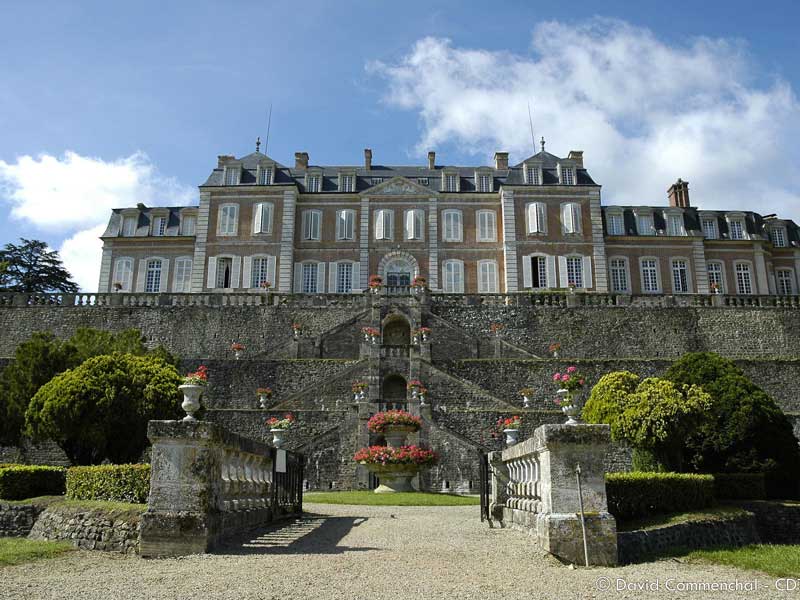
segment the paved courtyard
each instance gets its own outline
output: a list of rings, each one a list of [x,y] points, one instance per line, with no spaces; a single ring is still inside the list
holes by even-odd
[[[665,589],[668,578],[678,582],[753,581],[753,574],[728,568],[687,564],[671,560],[613,569],[600,568],[571,570],[539,550],[524,533],[489,528],[478,520],[478,507],[387,507],[306,505],[309,516],[299,522],[273,529],[256,538],[234,544],[215,554],[177,559],[151,560],[94,552],[76,552],[51,560],[0,569],[0,598],[141,599],[305,599],[365,600],[408,598],[486,599],[681,598],[779,598],[792,596],[775,591],[773,579],[759,576],[759,592],[676,592]],[[616,591],[617,578],[633,585],[647,583],[661,587],[659,591]],[[597,590],[610,585],[611,591]]]

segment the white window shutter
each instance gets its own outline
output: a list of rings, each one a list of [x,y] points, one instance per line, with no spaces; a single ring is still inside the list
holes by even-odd
[[[532,288],[533,285],[532,280],[532,259],[530,255],[522,256],[523,274],[523,288]]]
[[[559,287],[563,288],[567,288],[569,284],[567,266],[567,259],[563,256],[558,256],[559,278]]]
[[[253,233],[262,233],[262,226],[263,210],[264,206],[261,202],[254,205],[254,208]]]
[[[207,282],[207,287],[211,289],[216,287],[217,257],[209,257],[208,261]]]
[[[302,263],[297,262],[294,266],[294,293],[302,293],[303,289],[302,272]]]
[[[572,222],[573,232],[580,233],[582,230],[581,205],[577,203],[573,203],[569,206],[571,207]]]
[[[230,287],[233,289],[240,287],[239,283],[239,279],[241,271],[241,264],[242,260],[240,256],[235,256],[232,260],[231,278]]]
[[[241,287],[246,289],[252,287],[252,262],[253,258],[250,256],[246,256],[243,258],[242,281],[242,285]]]
[[[590,256],[584,256],[583,259],[583,277],[584,287],[587,289],[593,287],[592,276],[592,260]]]
[[[317,293],[325,293],[325,263],[320,261],[317,265]]]
[[[159,291],[163,293],[168,291],[169,267],[170,260],[166,259],[161,259],[161,277],[160,282]]]
[[[385,214],[383,210],[381,210],[376,212],[375,229],[375,239],[383,239],[385,236],[384,222]]]
[[[138,267],[136,285],[136,292],[140,293],[144,292],[145,288],[146,274],[146,267],[147,263],[146,259],[140,259],[138,262]]]
[[[557,288],[556,265],[556,256],[546,256],[546,267],[547,287],[553,289]]]
[[[353,292],[361,291],[360,276],[360,262],[354,262],[352,268],[352,288]]]
[[[267,274],[267,278],[271,285],[273,289],[277,289],[276,272],[276,257],[271,255],[268,259]]]
[[[542,202],[538,202],[535,206],[537,222],[538,231],[543,233],[547,232],[546,205]]]
[[[572,214],[569,208],[569,204],[561,204],[561,211],[562,229],[564,233],[572,233],[572,225],[571,220]]]
[[[328,266],[329,271],[328,280],[328,293],[335,293],[337,290],[337,279],[338,271],[336,262],[330,262]]]
[[[536,232],[536,205],[532,203],[527,206],[526,214],[527,226],[527,233],[532,233]]]
[[[455,263],[456,284],[455,289],[456,293],[464,293],[464,272],[463,263]]]

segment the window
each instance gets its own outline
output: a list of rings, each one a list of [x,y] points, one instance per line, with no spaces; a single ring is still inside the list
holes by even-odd
[[[321,225],[322,211],[318,210],[307,210],[303,212],[302,221],[303,240],[309,240],[316,241],[320,240],[321,234]]]
[[[703,218],[701,221],[702,230],[705,238],[708,239],[718,239],[717,221],[716,218]]]
[[[542,202],[536,202],[527,205],[527,226],[528,234],[542,233],[546,233],[547,229],[546,224],[546,205]]]
[[[259,167],[258,178],[258,185],[270,185],[272,182],[272,174],[273,172],[271,167]]]
[[[340,191],[350,193],[355,190],[355,175],[351,174],[347,174],[345,175],[340,175]]]
[[[154,217],[152,235],[157,236],[164,236],[166,230],[167,222],[167,217],[163,216]]]
[[[744,232],[744,225],[742,221],[738,219],[733,219],[729,221],[729,238],[733,240],[741,240],[745,239]]]
[[[615,292],[628,292],[629,290],[628,276],[626,260],[623,258],[612,258],[609,262],[611,279],[612,291]]]
[[[463,241],[463,227],[462,212],[459,210],[445,210],[443,213],[443,241],[458,242]]]
[[[240,175],[240,167],[225,167],[225,185],[236,185],[239,183]]]
[[[161,259],[149,259],[146,264],[145,293],[156,293],[160,291],[161,286],[162,263]]]
[[[566,261],[567,267],[567,280],[568,286],[579,288],[584,288],[583,263],[583,257],[567,257]]]
[[[489,174],[477,174],[477,183],[476,187],[478,192],[487,193],[492,191],[492,176]]]
[[[581,229],[581,208],[579,203],[566,203],[562,205],[562,229],[565,234],[573,234],[580,233]]]
[[[341,262],[337,263],[336,278],[336,293],[352,293],[353,273],[353,263]]]
[[[260,288],[263,283],[268,282],[273,285],[275,282],[271,280],[270,265],[271,257],[252,257],[250,280],[249,284],[251,288]]]
[[[316,174],[314,175],[307,175],[306,180],[306,191],[312,193],[321,192],[322,176],[317,174]]]
[[[652,214],[648,213],[642,215],[641,213],[636,215],[638,235],[655,235],[655,230],[654,223]]]
[[[419,240],[423,239],[424,215],[424,211],[420,209],[412,209],[405,212],[405,240]]]
[[[539,167],[531,165],[526,165],[525,170],[525,183],[532,185],[541,185],[541,173]]]
[[[175,270],[173,287],[175,293],[189,293],[190,291],[192,266],[192,259],[187,257],[177,258],[175,262]]]
[[[448,192],[459,192],[459,178],[458,174],[452,173],[447,174],[443,174],[443,191]]]
[[[137,225],[138,220],[136,216],[123,216],[122,231],[122,236],[130,237],[135,236]]]
[[[724,294],[725,292],[723,269],[722,263],[717,262],[709,262],[707,265],[707,269],[709,284],[709,289],[712,294]]]
[[[355,211],[350,209],[336,211],[336,240],[354,240],[355,222]]]
[[[531,259],[531,269],[532,283],[531,287],[535,289],[543,289],[548,287],[547,259],[543,256],[533,256]]]
[[[372,177],[371,180],[371,184],[373,185],[377,185],[383,182],[384,180],[384,178],[380,177]]]
[[[229,257],[224,257],[222,258],[218,258],[216,262],[216,283],[215,287],[220,288],[227,289],[232,287],[232,275],[233,259]]]
[[[669,236],[685,236],[685,231],[683,219],[683,214],[667,214],[667,231]]]
[[[224,236],[229,236],[236,235],[238,222],[238,206],[233,204],[226,205],[222,205],[219,210],[218,234]]]
[[[775,227],[770,230],[770,238],[774,246],[777,247],[782,248],[787,246],[786,239],[786,232],[784,228],[780,227]]]
[[[273,207],[272,203],[258,203],[254,205],[254,214],[253,233],[272,233]]]
[[[302,266],[302,293],[317,293],[318,271],[318,267],[317,263],[304,263]]]
[[[619,213],[607,213],[607,219],[608,235],[624,235],[624,219],[623,214]]]
[[[575,172],[573,168],[567,167],[561,167],[560,170],[561,184],[566,185],[575,185]]]
[[[497,239],[497,234],[496,215],[495,211],[487,210],[481,210],[477,212],[477,223],[478,227],[477,232],[477,242],[495,242]]]
[[[658,264],[657,259],[641,259],[642,292],[647,293],[655,293],[660,291],[658,271]]]
[[[674,259],[672,262],[673,293],[688,293],[689,291],[688,265],[686,259]]]
[[[749,295],[753,293],[752,279],[750,265],[746,263],[737,263],[735,267],[737,286],[737,293],[743,295]]]
[[[196,231],[196,225],[197,217],[194,215],[183,215],[181,218],[181,234],[185,236],[194,236]]]
[[[444,276],[444,293],[464,293],[463,261],[457,260],[449,260],[444,262],[443,266]]]
[[[497,263],[492,260],[482,260],[478,262],[478,293],[498,293],[498,282]]]
[[[429,184],[429,178],[425,177],[420,177],[422,178],[417,178],[417,183],[421,184],[419,185],[428,186]]]
[[[776,271],[777,291],[779,295],[793,295],[794,293],[793,271],[789,269],[781,269]]]
[[[393,240],[393,211],[389,209],[380,209],[375,212],[375,240]]]
[[[115,284],[120,284],[119,292],[130,292],[132,284],[133,264],[133,258],[119,258],[115,262],[112,285]]]

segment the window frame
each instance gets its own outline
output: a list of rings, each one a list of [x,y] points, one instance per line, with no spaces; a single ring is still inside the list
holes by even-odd
[[[687,257],[675,256],[677,257],[670,257],[670,272],[672,288],[672,294],[692,294],[692,283],[690,261]],[[680,290],[676,289],[675,269],[676,263],[679,261],[683,262],[685,267],[685,290]]]
[[[720,239],[720,235],[718,223],[718,218],[714,215],[707,215],[699,214],[701,231],[705,240],[716,240]],[[705,227],[705,223],[711,223],[712,234],[710,237]]]
[[[481,193],[491,193],[494,191],[493,186],[493,174],[489,171],[475,171],[475,188],[476,192]],[[484,190],[483,181],[485,180],[487,181],[487,185]]]
[[[736,213],[726,215],[726,219],[728,226],[728,240],[735,241],[743,241],[751,239],[747,231],[746,216]],[[741,237],[733,237],[733,224],[736,223],[741,227]]]
[[[655,227],[654,216],[652,210],[644,210],[640,211],[635,211],[636,229],[638,236],[655,236],[657,233]],[[642,219],[646,219],[649,223],[648,231],[643,231],[642,224]]]
[[[144,293],[160,293],[162,285],[162,278],[164,275],[164,259],[159,257],[149,257],[145,259],[144,288]],[[154,287],[157,289],[151,289],[150,280],[151,265],[156,263],[158,264],[158,269],[153,270],[154,274],[157,270],[158,276],[157,285]]]
[[[547,203],[540,201],[535,201],[531,202],[528,202],[525,209],[526,213],[526,235],[539,235],[546,234],[548,230],[547,223]],[[537,228],[534,231],[533,224],[533,219],[531,219],[531,210],[534,211]],[[541,207],[541,216],[539,213]]]
[[[664,217],[666,224],[666,235],[670,237],[685,237],[687,234],[685,226],[684,216],[683,212],[673,211],[664,211]],[[678,219],[678,231],[674,233],[671,226],[674,219]]]
[[[223,237],[232,237],[238,235],[239,207],[239,203],[225,203],[220,205],[219,204],[217,218],[217,235]],[[233,209],[233,215],[230,219],[233,230],[231,231],[227,231],[222,227],[226,223],[225,212],[226,209]]]
[[[477,261],[477,268],[478,290],[478,294],[493,294],[500,293],[499,282],[499,269],[497,261],[493,259],[482,259]],[[492,267],[493,269],[490,285],[488,287],[493,289],[485,289],[483,282],[483,275],[482,271],[483,267]]]
[[[416,208],[412,208],[404,210],[403,223],[403,233],[405,241],[424,241],[425,237],[424,233],[425,227],[425,213],[424,209]],[[419,225],[418,232],[409,232],[409,219],[412,219],[414,224],[414,228],[417,229],[417,224]],[[414,236],[411,236],[410,233],[418,233]]]
[[[709,267],[712,265],[719,267],[720,281],[718,284],[719,288],[717,294],[726,294],[728,289],[725,265],[724,261],[719,259],[714,259],[706,261],[706,269],[709,285],[709,292],[713,294],[711,284],[716,282],[711,281],[711,270]]]
[[[558,163],[558,168],[559,184],[564,185],[573,186],[577,184],[577,170],[574,165]]]
[[[463,211],[460,209],[444,209],[441,214],[442,222],[442,242],[463,242],[464,238],[464,230]],[[452,230],[452,229],[455,224],[457,232],[448,232],[448,228]],[[455,222],[448,225],[448,220],[450,220],[455,218]]]
[[[173,261],[173,284],[172,288],[174,293],[191,293],[193,262],[193,257],[189,256],[178,256]],[[186,263],[188,260],[188,275],[184,281],[179,278],[180,267],[182,263]],[[184,289],[178,289],[179,285],[179,282]]]
[[[586,277],[584,271],[584,256],[575,254],[564,255],[566,265],[567,283],[567,287],[573,287],[576,289],[585,289],[586,281]],[[576,260],[579,266],[578,269],[578,273],[580,276],[580,285],[578,285],[578,280],[574,279],[570,282],[570,263],[574,264]]]
[[[344,294],[349,294],[353,292],[355,282],[353,277],[354,271],[354,261],[348,261],[338,261],[335,263],[336,267],[335,278],[335,290],[330,290],[331,293]],[[340,269],[344,266],[349,267],[350,271],[349,277],[350,281],[349,289],[342,291]]]
[[[639,260],[640,285],[642,294],[651,295],[663,293],[663,289],[662,278],[660,268],[660,261],[658,257],[652,256],[641,256]],[[647,289],[645,273],[645,267],[644,263],[647,261],[652,261],[656,264],[654,269],[655,277],[655,281],[656,289],[652,290]]]
[[[582,232],[582,207],[580,203],[572,201],[570,202],[565,202],[561,204],[561,226],[563,235],[580,235]],[[571,228],[567,227],[568,223],[565,217],[565,216],[569,210]]]
[[[168,214],[157,213],[151,215],[151,229],[150,234],[154,237],[164,237],[166,234],[169,218]]]
[[[376,208],[374,212],[373,226],[374,230],[373,236],[376,241],[394,241],[394,209],[388,208]],[[378,227],[380,221],[383,230],[381,238],[377,236],[379,232]]]
[[[733,263],[733,270],[736,286],[736,291],[737,295],[757,295],[757,290],[756,283],[754,279],[754,271],[752,261],[738,260]],[[741,291],[742,289],[740,278],[739,277],[740,272],[743,274],[746,272],[748,276],[748,284],[750,288],[749,292],[745,291]],[[746,271],[739,271],[739,267],[746,267]]]
[[[542,169],[541,165],[537,164],[525,163],[523,167],[523,179],[526,185],[535,185],[537,186],[542,185]]]
[[[181,236],[196,236],[197,226],[197,213],[191,213],[183,214],[183,212],[180,216],[180,221],[179,230]],[[193,223],[191,232],[187,232],[186,227],[186,222],[191,222]]]
[[[463,294],[465,289],[465,276],[464,261],[459,259],[447,259],[442,262],[442,289],[445,294]],[[454,286],[450,286],[448,280],[448,268],[451,267],[459,267],[452,273],[455,275],[457,272],[460,276],[460,286],[456,284],[454,276],[453,285]],[[455,287],[455,289],[448,290],[449,287]]]
[[[780,267],[775,269],[775,277],[776,291],[777,295],[786,296],[793,296],[797,294],[797,288],[795,275],[795,271],[790,267]],[[778,273],[787,273],[789,286],[788,291],[784,292],[781,289],[781,280]]]
[[[776,225],[769,227],[769,238],[774,248],[789,248],[788,237],[788,232],[786,227],[782,225]],[[776,243],[776,239],[775,234],[780,234],[781,244]]]
[[[310,172],[306,172],[304,184],[306,194],[307,193],[321,193],[323,186],[323,173],[320,171],[312,171]],[[313,182],[316,182],[316,185],[311,186]]]
[[[274,271],[272,274],[272,280],[269,279],[270,273],[270,264],[272,260],[275,266],[272,270],[276,270],[277,264],[276,258],[274,255],[264,254],[255,254],[248,257],[250,266],[249,279],[247,282],[247,288],[252,289],[261,289],[261,284],[264,281],[268,281],[274,288],[276,283],[274,280],[277,275]],[[256,265],[256,261],[264,261],[266,266],[264,275],[266,279],[257,281],[255,276],[257,271],[255,267]]]
[[[301,294],[315,294],[319,293],[319,267],[320,263],[317,261],[305,261],[300,263],[301,267]],[[306,267],[313,267],[313,279],[308,280],[313,282],[313,291],[307,288]]]
[[[625,235],[625,225],[624,212],[619,210],[612,210],[610,211],[606,211],[606,233],[610,236],[620,236]],[[615,218],[619,219],[620,225],[620,231],[618,232],[612,230],[612,223]]]
[[[356,228],[355,224],[356,218],[356,209],[341,208],[343,209],[337,209],[335,214],[336,222],[336,227],[335,236],[336,241],[353,241],[357,238],[355,234]],[[350,226],[348,229],[348,223]]]
[[[223,178],[223,186],[232,186],[239,185],[241,181],[241,175],[242,169],[241,165],[227,165],[224,167]]]
[[[476,242],[486,242],[488,243],[497,242],[497,211],[490,209],[480,209],[476,211]],[[489,221],[486,225],[486,233],[490,235],[482,235],[482,219],[485,218]]]
[[[257,168],[257,185],[261,185],[265,186],[272,185],[274,178],[274,169],[273,165],[263,165],[259,164]],[[264,176],[265,172],[269,174],[269,176],[265,178]]]
[[[115,259],[114,262],[114,266],[112,272],[112,290],[114,282],[123,284],[119,291],[129,293],[133,290],[135,261],[133,257],[123,256]],[[129,263],[128,272],[128,279],[127,286],[119,279],[120,264],[124,262]]]
[[[458,171],[450,170],[446,170],[442,172],[442,176],[441,191],[447,193],[456,193],[460,192],[460,175]],[[450,177],[455,183],[454,189],[450,189],[449,182],[451,181]]]
[[[315,208],[311,209],[303,209],[301,216],[301,238],[303,242],[314,241],[321,241],[322,225],[323,213],[322,209]],[[315,223],[315,217],[316,219],[316,228],[314,227]]]
[[[266,234],[268,235],[273,233],[274,211],[274,202],[258,202],[253,204],[253,223],[252,234]],[[269,217],[268,222],[268,227],[264,230],[264,208],[268,208]],[[259,207],[261,207],[261,219],[259,223],[257,220]]]
[[[122,214],[122,221],[120,225],[119,237],[135,237],[138,229],[139,214]],[[125,226],[126,222],[133,222],[131,233],[126,233]]]
[[[346,172],[340,172],[338,176],[338,191],[345,193],[355,193],[356,189],[356,176],[355,172],[348,171]],[[351,183],[351,187],[349,189],[345,189],[345,183],[349,181]]]
[[[608,259],[608,278],[610,285],[610,290],[612,293],[631,294],[631,289],[630,264],[628,257],[624,256],[610,256]],[[625,287],[622,289],[615,289],[615,284],[614,277],[615,271],[619,271],[612,265],[616,261],[620,261],[622,264],[621,272],[625,279]]]

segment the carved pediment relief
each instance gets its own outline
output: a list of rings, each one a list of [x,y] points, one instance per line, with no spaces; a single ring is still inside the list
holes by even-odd
[[[411,180],[404,177],[396,176],[364,191],[360,194],[370,196],[410,195],[421,196],[419,195],[428,196],[435,195],[438,193]]]

